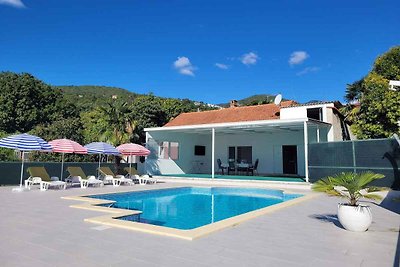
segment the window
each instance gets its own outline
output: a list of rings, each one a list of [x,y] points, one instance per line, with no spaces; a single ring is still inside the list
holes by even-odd
[[[307,117],[313,119],[321,121],[323,121],[322,110],[322,108],[311,108],[307,109]]]
[[[248,163],[252,163],[252,147],[250,146],[238,146],[237,149],[237,161],[239,162]]]
[[[170,159],[175,160],[179,159],[179,143],[175,142],[171,142],[166,141],[159,143],[159,158],[164,159]]]
[[[179,143],[175,142],[170,142],[170,159],[175,160],[177,160],[179,157]]]
[[[161,142],[159,148],[159,158],[166,159],[170,158],[169,157],[169,150],[168,152],[169,148],[169,142]]]
[[[236,148],[234,147],[229,147],[228,150],[228,159],[231,160],[235,161],[236,159]]]

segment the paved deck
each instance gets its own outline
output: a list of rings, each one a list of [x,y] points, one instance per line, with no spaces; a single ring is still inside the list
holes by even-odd
[[[188,241],[85,223],[82,219],[102,214],[97,212],[70,208],[70,204],[78,204],[74,201],[61,199],[62,196],[127,190],[127,187],[114,188],[110,187],[83,190],[78,188],[61,191],[54,190],[43,192],[36,190],[19,193],[11,192],[11,187],[0,187],[0,215],[0,261],[1,266],[188,266],[381,266],[398,266],[400,249],[399,232],[400,219],[399,210],[400,202],[393,202],[392,198],[400,195],[392,193],[382,204],[385,208],[372,204],[374,221],[369,231],[364,233],[354,233],[343,230],[338,224],[335,218],[337,199],[320,196],[293,206],[265,215],[194,241]],[[173,187],[180,184],[169,182],[164,184],[148,185],[155,188]],[[132,186],[131,190],[142,190],[142,186]]]

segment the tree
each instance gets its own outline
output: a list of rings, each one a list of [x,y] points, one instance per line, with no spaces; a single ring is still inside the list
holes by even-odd
[[[140,136],[138,141],[143,142],[145,141],[145,135],[143,129],[149,127],[156,127],[163,126],[167,121],[167,116],[166,112],[162,109],[162,103],[161,99],[151,94],[137,97],[133,102],[131,106],[132,113],[132,117],[134,118],[136,128],[135,126],[136,133]]]
[[[131,109],[125,101],[113,100],[102,106],[98,107],[91,111],[82,113],[81,117],[84,127],[84,137],[86,142],[101,141],[108,142],[116,146],[128,142],[138,140],[138,135],[136,132],[136,123],[134,120]]]
[[[389,80],[400,80],[400,46],[391,49],[384,54],[378,57],[374,63],[372,70],[366,77],[347,86],[345,99],[350,102],[343,110],[348,120],[352,122],[352,129],[356,136],[361,139],[390,137],[395,133],[399,133],[400,109],[400,91],[392,91],[388,89]],[[360,103],[358,105],[353,105],[354,100]]]
[[[15,151],[11,149],[5,148],[0,148],[0,161],[17,161],[19,160],[15,153]],[[0,131],[0,138],[4,138],[5,137],[10,135],[8,134]]]
[[[83,128],[80,118],[69,117],[71,118],[62,118],[51,123],[46,125],[38,125],[30,132],[33,134],[39,136],[48,141],[65,138],[70,139],[79,143],[83,145],[84,140],[82,127]],[[54,153],[47,153],[39,152],[37,153],[32,153],[34,160],[45,161],[60,161],[60,154]],[[87,160],[84,156],[80,155],[72,154],[65,154],[65,161],[80,161]]]
[[[51,120],[50,116],[56,111],[54,104],[58,98],[62,98],[61,92],[54,90],[49,86],[27,73],[18,74],[9,72],[2,72],[0,75],[0,130],[4,131],[8,133],[13,133],[17,131],[22,132],[29,132],[36,124],[47,123]]]

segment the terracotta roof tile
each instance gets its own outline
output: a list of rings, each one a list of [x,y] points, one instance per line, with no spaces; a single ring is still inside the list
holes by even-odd
[[[252,106],[232,107],[219,110],[215,110],[198,112],[183,113],[179,115],[174,119],[167,123],[164,127],[179,126],[193,125],[206,124],[221,123],[236,122],[251,121],[268,120],[279,119],[279,114],[280,108],[274,104],[264,104],[262,105]],[[297,102],[293,101],[285,101],[281,103],[281,107],[286,107],[292,105]]]

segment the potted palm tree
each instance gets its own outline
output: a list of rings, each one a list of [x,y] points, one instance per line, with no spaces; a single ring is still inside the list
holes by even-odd
[[[362,232],[368,229],[372,222],[372,214],[369,206],[358,204],[359,198],[366,198],[376,200],[382,199],[379,195],[371,193],[383,190],[382,188],[368,185],[373,181],[384,178],[384,175],[370,172],[359,173],[359,174],[351,172],[344,172],[334,176],[330,176],[320,180],[315,183],[312,188],[314,191],[326,193],[331,196],[336,196],[346,198],[350,201],[347,203],[338,203],[338,218],[343,227],[349,231]]]

